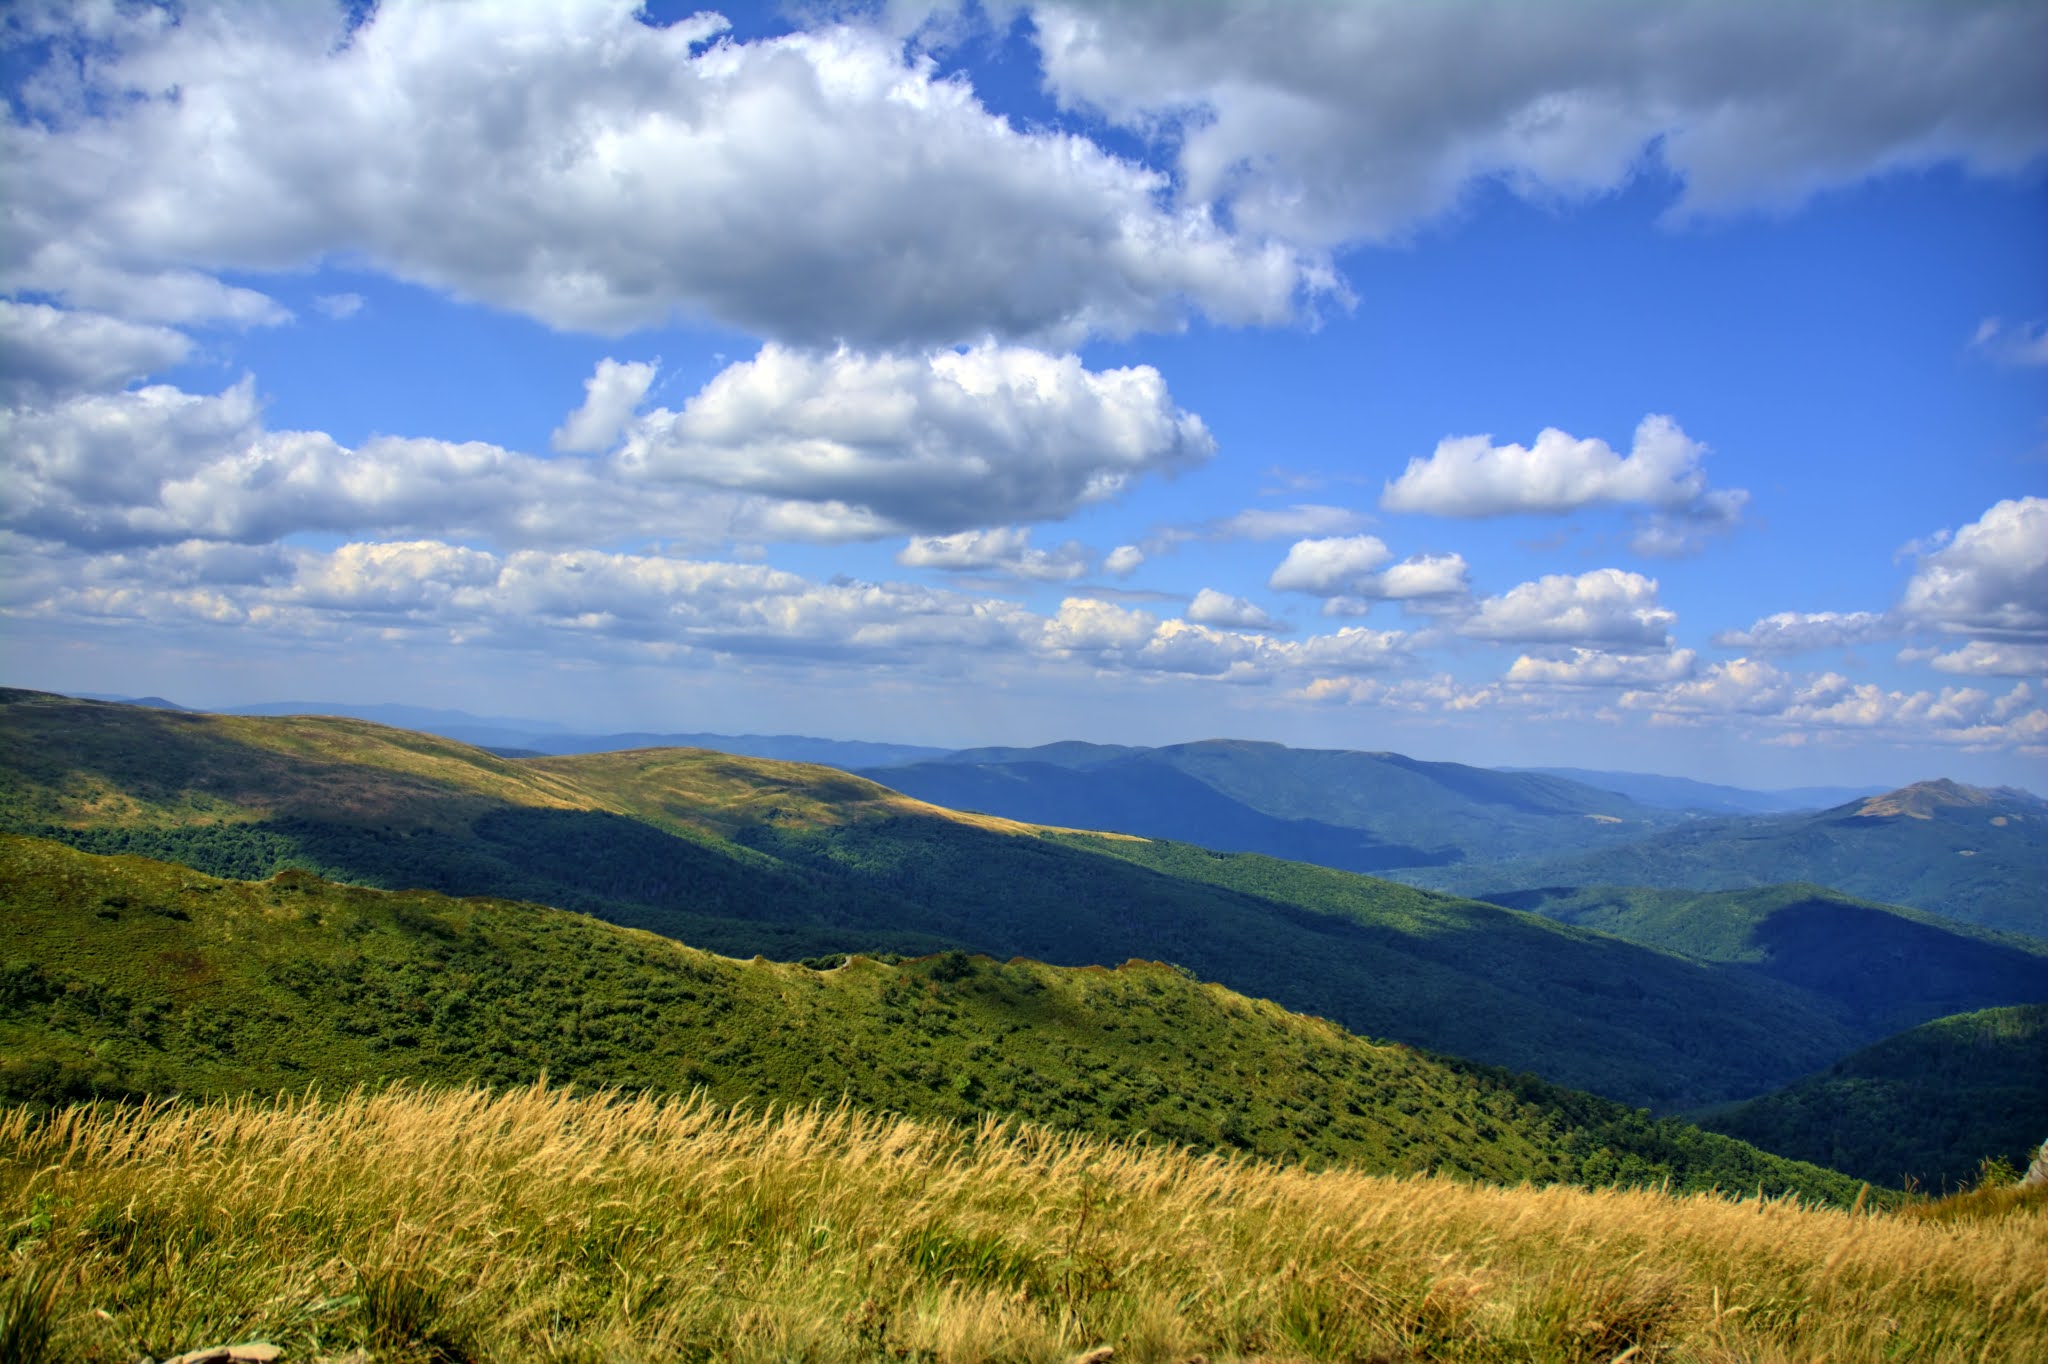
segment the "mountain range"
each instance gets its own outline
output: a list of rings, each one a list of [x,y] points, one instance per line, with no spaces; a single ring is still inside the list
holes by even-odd
[[[1206,978],[1372,1035],[1499,1065],[1667,1112],[1756,1095],[1812,1072],[1893,1030],[1959,1009],[2048,1000],[2048,947],[1854,905],[1873,944],[1912,938],[1911,957],[1881,946],[1849,973],[1828,968],[1842,944],[1826,933],[1783,933],[1773,963],[1685,955],[1531,914],[1302,863],[956,813],[837,770],[673,748],[513,761],[448,740],[347,719],[212,716],[0,692],[0,826],[93,851],[144,854],[222,876],[256,880],[293,866],[362,885],[508,897],[581,910],[729,955],[795,959],[836,952],[975,952],[1076,966],[1141,958],[1172,960]],[[1553,792],[1525,817],[1553,821],[1586,797],[1556,778],[1506,777],[1474,769],[1450,775],[1481,792]],[[1927,958],[1955,961],[1956,986],[1873,1011],[1871,981],[1907,980]]]

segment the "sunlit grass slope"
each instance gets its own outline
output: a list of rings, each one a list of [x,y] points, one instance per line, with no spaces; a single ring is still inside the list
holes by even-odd
[[[286,866],[383,888],[495,895],[580,910],[727,954],[795,959],[833,952],[966,950],[1074,965],[1140,958],[1171,960],[1243,992],[1334,1019],[1353,1030],[1488,1061],[1640,1104],[1673,1110],[1765,1092],[1871,1041],[1801,992],[1524,914],[1325,869],[1125,838],[1083,837],[941,810],[835,770],[676,749],[517,762],[444,740],[344,719],[212,717],[0,691],[0,828],[59,839],[94,852],[134,852],[237,878],[263,878]]]
[[[336,886],[297,872],[263,883],[226,882],[139,858],[99,858],[48,842],[0,836],[0,883],[8,887],[0,956],[0,1095],[43,1103],[99,1095],[267,1093],[402,1079],[520,1085],[544,1075],[582,1086],[706,1093],[725,1104],[832,1101],[955,1121],[995,1112],[1104,1136],[1138,1134],[1313,1163],[1347,1162],[1382,1170],[1437,1170],[1496,1180],[1668,1182],[1852,1200],[1856,1182],[1592,1097],[1359,1037],[1153,963],[1071,970],[948,954],[897,963],[858,957],[826,969],[722,957],[542,906]]]
[[[2023,1170],[2048,1133],[2048,1005],[1983,1010],[1927,1023],[1877,1044],[1789,1087],[1711,1118],[1714,1127],[1788,1155],[1821,1162],[1894,1187],[1910,1179],[1923,1189],[1955,1188],[1973,1181],[1987,1157]]]
[[[1056,1361],[1107,1343],[1119,1364],[1193,1360],[1740,1361],[2010,1361],[2048,1358],[2048,1212],[2038,1197],[1939,1220],[1694,1196],[1470,1185],[1437,1178],[1314,1172],[997,1127],[950,1129],[832,1111],[736,1116],[693,1101],[612,1101],[534,1090],[496,1096],[397,1092],[260,1106],[246,1101],[174,1108],[71,1110],[46,1121],[0,1110],[0,1210],[12,1279],[53,1283],[56,1357],[96,1364],[255,1337],[284,1345],[295,1360],[367,1346],[379,1360]]]

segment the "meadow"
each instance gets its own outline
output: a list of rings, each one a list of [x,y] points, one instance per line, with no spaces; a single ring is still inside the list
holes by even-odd
[[[110,1362],[253,1338],[283,1346],[290,1362],[363,1350],[378,1361],[543,1360],[1057,1360],[1109,1345],[1118,1361],[1327,1360],[1613,1361],[2012,1360],[2048,1358],[2048,1203],[2008,1191],[1900,1210],[1817,1208],[1793,1200],[1502,1185],[1293,1167],[997,1123],[940,1125],[820,1108],[754,1115],[684,1098],[583,1096],[541,1086],[515,1091],[396,1089],[300,1099],[7,1110],[0,1118],[0,1219],[7,1239],[0,1336],[50,1331],[49,1358]]]

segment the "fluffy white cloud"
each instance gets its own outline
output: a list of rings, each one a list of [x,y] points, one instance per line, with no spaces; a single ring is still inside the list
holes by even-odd
[[[1284,631],[1292,628],[1274,619],[1264,609],[1245,599],[1204,587],[1197,594],[1185,612],[1185,620],[1197,624],[1228,628],[1261,631]]]
[[[996,522],[1056,519],[1115,496],[1145,473],[1173,473],[1208,460],[1215,444],[1199,417],[1176,408],[1160,375],[1150,365],[1090,372],[1073,356],[991,344],[928,356],[811,354],[770,344],[753,360],[729,366],[677,413],[660,408],[635,422],[620,457],[625,467],[650,479],[682,481],[785,499],[841,502],[908,529],[941,534]]]
[[[1942,547],[1923,555],[1903,594],[1899,613],[1918,624],[1942,631],[2017,642],[2048,642],[2048,498],[2030,497],[2000,501],[1974,522],[1962,527]]]
[[[1925,662],[1938,671],[1958,675],[1988,677],[2048,677],[2048,645],[2004,643],[1974,640],[1957,649],[1946,652],[1936,649],[1908,649],[1900,651],[1899,660],[1905,662]]]
[[[334,257],[570,328],[621,331],[688,314],[783,341],[874,346],[956,344],[988,335],[1057,339],[1180,326],[1192,308],[1231,323],[1281,322],[1332,279],[1320,255],[1225,229],[1204,205],[1172,205],[1168,178],[1069,134],[1018,128],[982,107],[970,86],[869,28],[833,27],[748,43],[722,38],[725,20],[706,12],[663,26],[642,21],[636,0],[581,0],[549,5],[386,0],[351,30],[342,7],[195,4],[84,35],[62,31],[0,144],[0,172],[12,189],[0,288],[53,291],[77,303],[165,319],[210,315],[274,321],[276,305],[214,279],[212,270],[284,271]]]
[[[2009,323],[1998,317],[1987,317],[1979,324],[1971,339],[1971,348],[1998,364],[2020,367],[2048,366],[2048,322]]]
[[[1453,206],[1475,181],[1495,181],[1540,201],[1595,194],[1623,185],[1652,156],[1685,182],[1684,212],[1795,202],[1816,190],[1903,168],[1957,163],[1976,173],[2015,173],[2048,148],[2048,103],[2037,54],[2048,49],[2048,12],[2032,5],[1903,0],[1876,8],[1851,4],[1761,5],[1692,0],[1646,5],[1624,0],[1506,6],[1481,0],[1362,0],[1305,6],[1290,0],[1241,0],[1225,9],[1170,0],[1044,0],[1030,5],[1049,87],[1065,104],[1090,106],[1131,129],[1172,139],[1189,199],[1230,200],[1234,221],[1253,230],[1324,242],[1390,238]]]
[[[0,403],[25,404],[74,393],[119,390],[133,381],[181,363],[192,350],[189,338],[170,328],[134,323],[95,313],[60,309],[47,305],[0,300]]]
[[[1160,620],[1155,615],[1088,598],[1068,598],[1043,628],[1037,647],[1060,656],[1081,656],[1099,667],[1214,677],[1249,683],[1284,675],[1383,669],[1404,664],[1408,659],[1408,637],[1397,631],[1373,631],[1354,627],[1303,639],[1279,640],[1267,633],[1221,628],[1191,620]]]
[[[1391,550],[1375,536],[1358,536],[1305,539],[1295,543],[1269,578],[1268,586],[1275,590],[1294,591],[1323,596],[1359,594],[1377,570],[1391,557]]]
[[[1624,456],[1599,439],[1577,439],[1556,428],[1544,429],[1531,447],[1493,444],[1488,435],[1444,439],[1430,457],[1412,459],[1402,474],[1385,485],[1380,504],[1389,511],[1460,517],[1569,512],[1597,504],[1620,504],[1652,509],[1658,517],[1635,537],[1638,552],[1669,554],[1687,551],[1701,530],[1724,528],[1735,521],[1748,495],[1737,490],[1709,490],[1701,461],[1706,447],[1690,439],[1669,417],[1651,415],[1639,423],[1631,450]]]
[[[1103,560],[1103,571],[1119,578],[1127,577],[1143,564],[1146,554],[1140,547],[1133,545],[1122,545],[1114,548]]]
[[[1158,618],[1150,613],[1125,608],[1094,598],[1066,598],[1056,614],[1045,623],[1042,637],[1043,647],[1054,652],[1096,653],[1111,650],[1128,650],[1140,648],[1151,639],[1159,624]]]
[[[1470,598],[1469,567],[1460,554],[1418,554],[1375,573],[1365,574],[1353,579],[1345,589],[1347,594],[1325,600],[1323,614],[1335,616],[1366,614],[1377,601],[1401,601],[1412,610],[1440,613],[1460,611]]]
[[[591,378],[585,381],[585,400],[552,435],[551,446],[558,451],[597,453],[608,449],[618,440],[657,375],[657,364],[646,362],[621,362],[609,357],[600,360]]]
[[[1782,612],[1761,618],[1745,630],[1720,630],[1711,637],[1717,647],[1747,650],[1756,653],[1794,653],[1859,645],[1895,636],[1898,627],[1887,614],[1867,612],[1820,612],[1814,613]]]
[[[1067,581],[1086,575],[1091,558],[1081,545],[1071,541],[1052,551],[1030,546],[1028,530],[1017,526],[970,531],[941,536],[915,537],[895,558],[900,565],[954,572],[971,572],[1036,581]]]
[[[1391,679],[1345,675],[1316,678],[1290,694],[1296,699],[1321,704],[1343,704],[1368,706],[1414,713],[1458,713],[1478,710],[1515,697],[1493,685],[1471,686],[1461,683],[1446,673],[1427,678]]]
[[[1784,672],[1766,661],[1743,658],[1710,664],[1699,676],[1656,690],[1631,691],[1622,697],[1623,706],[1672,713],[1699,714],[1774,714],[1783,708],[1794,695],[1795,681]]]
[[[10,451],[10,477],[0,489],[0,524],[43,539],[95,547],[201,538],[257,543],[304,531],[349,532],[378,529],[562,542],[620,534],[637,527],[658,534],[661,498],[638,500],[582,462],[538,460],[485,444],[376,438],[351,451],[320,432],[265,430],[251,380],[214,395],[195,395],[167,386],[68,398],[49,407],[0,413],[0,439]]]
[[[365,629],[384,639],[440,636],[510,648],[553,650],[570,633],[598,648],[623,647],[791,659],[930,662],[970,649],[1016,651],[1036,646],[1043,621],[1015,604],[898,584],[815,582],[768,566],[582,550],[489,552],[433,540],[348,543],[326,552],[271,548],[221,554],[219,547],[176,547],[66,561],[34,600],[14,604],[15,615],[118,617],[145,623],[211,622],[256,628],[278,638],[338,636]]]
[[[1516,586],[1504,594],[1479,601],[1473,613],[1458,625],[1459,632],[1471,638],[1520,643],[1548,643],[1628,650],[1663,649],[1669,645],[1668,629],[1676,620],[1676,614],[1658,604],[1658,581],[1633,573],[1606,567],[1579,575],[1551,575]]]
[[[1732,717],[1773,736],[1772,742],[1802,742],[1808,737],[1855,735],[1901,743],[1936,743],[1978,750],[2008,748],[2031,754],[2048,754],[2048,712],[2035,706],[2032,689],[2023,681],[2000,697],[1971,686],[1904,692],[1858,682],[1835,672],[1800,677],[1786,673],[1763,661],[1740,659],[1711,665],[1695,678],[1659,688],[1625,692],[1622,707],[1651,713],[1651,719],[1694,724]]]
[[[1684,680],[1692,675],[1697,659],[1693,650],[1679,649],[1667,653],[1621,654],[1575,647],[1568,658],[1553,659],[1522,655],[1512,664],[1504,680],[1517,685],[1576,687],[1644,687]]]
[[[995,346],[923,357],[808,356],[768,346],[757,359],[728,367],[677,414],[660,408],[632,422],[620,450],[604,459],[539,458],[482,443],[376,437],[351,450],[321,432],[266,430],[250,379],[214,396],[165,387],[72,396],[0,412],[0,438],[10,453],[10,478],[0,488],[0,525],[47,540],[103,546],[200,538],[256,542],[304,531],[476,537],[507,544],[613,543],[622,539],[843,541],[913,531],[947,534],[996,522],[1054,518],[1110,497],[1147,472],[1172,472],[1207,458],[1214,446],[1198,417],[1177,410],[1151,368],[1090,372],[1072,358]],[[587,445],[621,420],[649,375],[639,366],[598,367],[588,401],[562,430],[570,445]]]

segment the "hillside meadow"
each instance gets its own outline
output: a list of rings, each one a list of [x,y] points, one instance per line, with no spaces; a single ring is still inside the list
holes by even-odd
[[[1055,1361],[1107,1344],[1121,1361],[1685,1360],[1716,1364],[1835,1360],[1997,1361],[2048,1358],[2048,1208],[2036,1197],[1933,1217],[1643,1190],[1594,1192],[1292,1168],[1005,1125],[941,1126],[822,1108],[752,1116],[693,1100],[586,1096],[538,1087],[510,1093],[399,1090],[318,1098],[0,1112],[0,1221],[6,1229],[4,1328],[47,1338],[47,1357],[99,1364],[231,1341],[268,1340],[297,1362],[366,1349],[376,1361]]]

